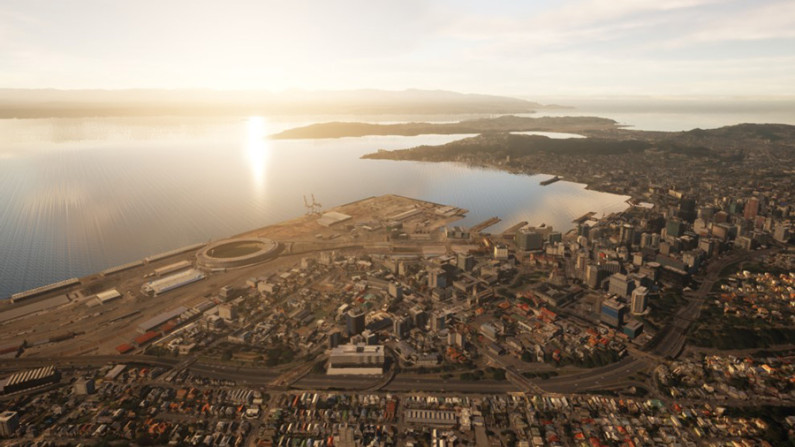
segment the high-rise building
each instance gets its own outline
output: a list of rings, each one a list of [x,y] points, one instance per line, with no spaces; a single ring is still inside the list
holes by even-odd
[[[707,257],[709,257],[713,255],[715,251],[716,245],[717,245],[714,240],[705,237],[701,237],[698,242],[698,248],[704,252]]]
[[[669,219],[666,223],[666,235],[670,237],[678,237],[682,235],[685,231],[684,224],[681,220],[675,219]]]
[[[446,271],[440,268],[431,268],[428,273],[428,285],[430,289],[437,288],[443,288],[447,287],[447,276]]]
[[[610,276],[609,289],[609,293],[625,298],[629,297],[635,286],[634,280],[630,279],[625,275],[620,273],[616,273]]]
[[[0,436],[7,438],[13,437],[19,425],[19,417],[17,412],[13,411],[5,411],[0,414]]]
[[[631,310],[633,314],[642,314],[646,309],[648,302],[648,289],[642,286],[637,288],[632,291],[631,302]]]
[[[601,307],[600,318],[601,321],[613,327],[618,328],[623,324],[623,318],[626,312],[626,306],[613,298],[603,302]]]
[[[463,349],[466,347],[466,343],[465,338],[463,333],[456,331],[450,331],[448,334],[448,345],[457,347]]]
[[[648,248],[652,246],[651,243],[651,236],[653,236],[649,233],[644,232],[641,236],[640,243],[640,247],[643,248]]]
[[[757,216],[759,209],[759,199],[755,197],[750,197],[746,202],[743,211],[744,218],[747,220],[752,220]]]
[[[365,344],[370,345],[377,345],[379,340],[379,339],[378,335],[374,332],[368,329],[364,330],[361,335]]]
[[[599,269],[597,265],[592,263],[586,264],[585,273],[585,282],[590,288],[594,289],[598,288],[600,280],[599,275]]]
[[[779,223],[775,228],[773,238],[779,242],[785,243],[788,242],[791,237],[791,229],[789,226],[782,223]]]
[[[620,240],[620,244],[625,245],[632,245],[634,241],[634,227],[630,224],[625,224],[621,226],[619,236]]]
[[[533,230],[521,230],[515,234],[515,241],[518,249],[526,251],[535,250],[539,250],[543,248],[543,235],[540,233]]]
[[[704,221],[708,221],[712,220],[712,219],[715,214],[715,208],[711,206],[702,206],[702,207],[698,209],[697,217],[698,217],[704,220]]]
[[[332,331],[328,334],[328,346],[331,350],[332,349],[336,347],[339,346],[342,340],[342,334],[340,330],[337,329]]]
[[[403,289],[402,285],[398,282],[397,281],[393,281],[389,283],[388,290],[389,295],[393,297],[394,298],[398,299],[402,298],[403,294]]]
[[[431,331],[438,332],[446,328],[446,322],[447,314],[443,312],[437,312],[432,315],[431,322]]]
[[[469,254],[459,253],[457,259],[457,265],[459,269],[466,271],[471,271],[475,266],[475,257]]]
[[[428,319],[427,314],[421,307],[416,306],[408,310],[414,327],[422,329],[425,328]]]
[[[218,307],[219,317],[225,320],[229,321],[233,320],[237,318],[237,314],[235,308],[230,304],[223,304]]]
[[[401,316],[396,316],[393,321],[393,333],[396,338],[401,339],[405,338],[408,333],[410,329],[410,321],[408,318]]]
[[[352,309],[346,313],[346,324],[347,334],[349,337],[360,334],[364,330],[365,326],[365,314],[363,311],[359,311]]]
[[[652,233],[651,238],[651,244],[650,246],[654,248],[658,247],[660,242],[661,237],[659,233]]]
[[[693,222],[697,215],[696,208],[696,203],[694,199],[690,198],[683,198],[680,202],[678,211],[677,216],[687,222]]]

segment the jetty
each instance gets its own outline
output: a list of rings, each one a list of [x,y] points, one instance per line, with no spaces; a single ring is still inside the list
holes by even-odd
[[[470,232],[473,233],[481,232],[481,231],[502,221],[499,217],[494,216],[470,228]]]
[[[562,179],[561,177],[556,175],[557,176],[555,176],[551,178],[540,182],[540,185],[545,186],[556,182]]]

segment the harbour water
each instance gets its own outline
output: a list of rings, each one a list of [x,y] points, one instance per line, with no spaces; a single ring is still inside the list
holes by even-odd
[[[361,155],[378,150],[440,144],[463,137],[459,135],[425,135],[413,137],[370,137],[312,140],[270,140],[266,136],[297,124],[254,117],[230,118],[155,118],[111,118],[0,120],[0,297],[71,277],[78,277],[168,250],[198,242],[214,240],[302,215],[305,211],[303,197],[313,194],[325,209],[370,196],[392,193],[462,207],[471,211],[461,225],[472,225],[492,216],[500,216],[505,228],[525,219],[533,225],[546,224],[562,230],[572,228],[571,220],[591,210],[600,215],[624,209],[626,197],[586,190],[584,185],[561,181],[545,187],[538,184],[549,176],[524,176],[448,163],[399,162],[383,160],[360,160]]]

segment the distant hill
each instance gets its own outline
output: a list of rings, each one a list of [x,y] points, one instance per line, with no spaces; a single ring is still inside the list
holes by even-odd
[[[171,90],[144,89],[110,90],[0,89],[0,118],[115,116],[194,115],[323,115],[458,114],[463,113],[488,114],[527,113],[547,107],[537,103],[509,97],[461,93],[437,90],[414,90],[394,91],[372,90],[332,91],[291,91],[280,93],[261,91]]]
[[[519,131],[545,131],[574,132],[599,130],[604,131],[616,129],[618,123],[609,119],[594,117],[541,117],[537,118],[510,116],[502,116],[495,118],[486,118],[462,121],[454,123],[413,123],[379,124],[352,122],[338,122],[320,123],[287,130],[271,136],[276,139],[285,139],[357,137],[371,135],[394,135],[411,136],[423,134],[456,134]]]

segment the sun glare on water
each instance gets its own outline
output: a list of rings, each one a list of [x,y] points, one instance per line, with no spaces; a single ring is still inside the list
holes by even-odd
[[[245,150],[246,156],[251,172],[251,176],[254,188],[258,196],[262,196],[265,191],[265,180],[270,151],[266,134],[267,124],[265,118],[258,116],[251,116],[246,121],[246,131]]]

